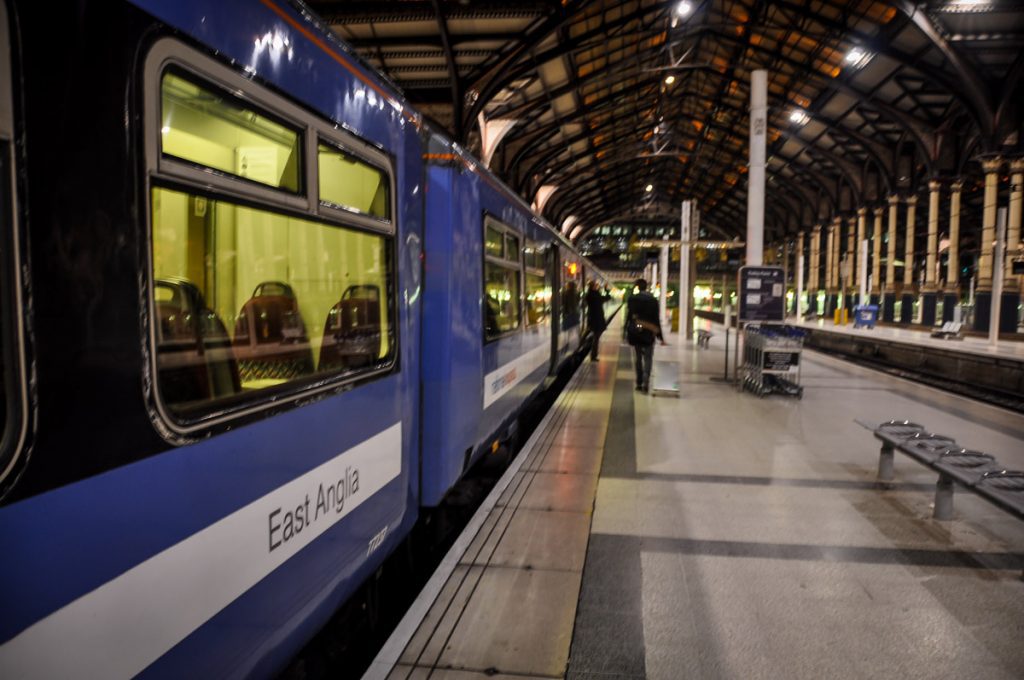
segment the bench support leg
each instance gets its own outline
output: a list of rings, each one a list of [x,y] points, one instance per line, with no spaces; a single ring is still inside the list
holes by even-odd
[[[880,455],[878,471],[878,480],[882,482],[890,482],[894,480],[894,448],[887,444],[882,444],[880,451]]]
[[[952,479],[941,473],[936,485],[933,519],[941,521],[949,521],[953,519],[953,509],[954,485]]]

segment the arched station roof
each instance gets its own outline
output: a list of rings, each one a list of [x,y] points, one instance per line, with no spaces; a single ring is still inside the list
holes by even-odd
[[[481,155],[481,123],[500,121],[508,130],[495,149],[490,167],[527,200],[534,201],[542,187],[554,187],[542,212],[555,226],[569,224],[576,240],[600,225],[635,220],[676,223],[682,199],[697,199],[710,236],[732,238],[745,232],[749,83],[752,69],[769,72],[768,158],[765,226],[767,240],[780,240],[836,216],[883,205],[888,195],[925,193],[928,180],[965,180],[965,212],[980,201],[980,159],[997,155],[1020,157],[1024,102],[1024,7],[1011,0],[852,0],[693,0],[682,4],[675,0],[310,0],[309,7],[377,69],[394,81],[414,104],[450,131],[453,137]]]

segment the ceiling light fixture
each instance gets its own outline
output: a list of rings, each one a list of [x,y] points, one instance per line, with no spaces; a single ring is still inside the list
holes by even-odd
[[[654,190],[653,184],[648,184],[645,188],[645,192],[650,193]]]
[[[990,0],[950,0],[940,9],[943,11],[953,13],[987,12],[993,9],[993,2]]]
[[[854,68],[858,68],[866,64],[870,59],[872,55],[862,48],[854,47],[848,52],[844,58],[845,63]]]
[[[679,18],[684,18],[690,15],[693,10],[693,6],[690,2],[683,0],[676,4],[673,10],[674,15]]]
[[[802,110],[798,109],[792,112],[789,117],[790,121],[799,125],[803,125],[807,124],[810,120],[810,118],[806,112]]]
[[[668,75],[664,80],[665,85],[670,85],[674,83],[675,81],[675,76],[673,75]]]

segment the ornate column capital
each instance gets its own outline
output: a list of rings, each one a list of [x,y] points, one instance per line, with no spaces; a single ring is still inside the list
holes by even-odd
[[[942,186],[942,182],[937,179],[933,179],[928,182],[928,187],[930,192],[934,193],[940,191]]]
[[[916,205],[918,201],[918,197],[916,195],[912,195],[907,197],[906,201],[907,205],[912,207]]]
[[[1024,158],[1017,158],[1010,161],[1009,168],[1012,173],[1024,173]]]
[[[951,183],[950,188],[951,192],[955,193],[959,193],[963,190],[964,183],[962,179],[958,178]]]
[[[897,205],[899,203],[900,199],[898,194],[893,194],[888,197],[888,204],[891,206]]]
[[[885,211],[885,207],[876,207],[873,209],[873,213],[876,218],[880,218],[884,216]]]
[[[868,209],[865,207],[861,207],[857,209],[856,213],[858,217],[864,217],[867,215]]]
[[[1000,156],[980,161],[985,174],[998,173],[1003,163],[1003,160]]]

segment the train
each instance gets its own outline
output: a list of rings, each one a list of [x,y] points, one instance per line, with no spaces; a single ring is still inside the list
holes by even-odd
[[[278,0],[114,0],[55,3],[4,0],[0,2],[0,288],[4,416],[0,461],[0,677],[268,677],[279,671],[407,538],[418,518],[440,503],[473,464],[516,436],[517,416],[586,345],[583,287],[606,277],[475,158],[433,125],[299,2]]]

